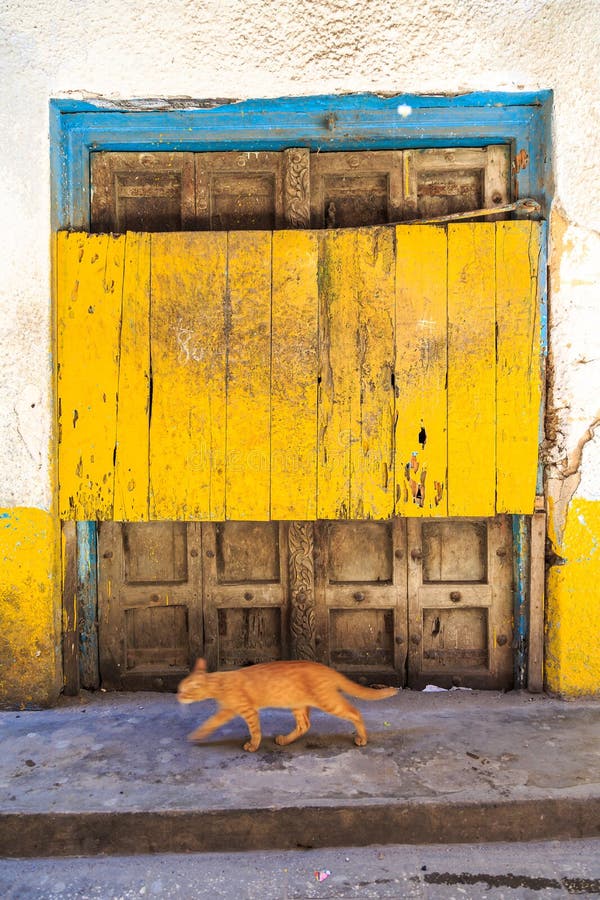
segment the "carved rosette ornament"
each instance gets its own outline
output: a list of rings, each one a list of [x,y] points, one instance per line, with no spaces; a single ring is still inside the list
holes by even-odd
[[[313,555],[314,545],[314,530],[312,522],[291,522],[289,528],[289,569],[291,608],[290,625],[292,658],[312,660],[316,660],[316,622]]]
[[[284,169],[284,210],[286,226],[290,228],[306,228],[310,226],[310,206],[309,187],[310,183],[309,170],[309,150],[302,148],[295,148],[284,151],[285,164]]]

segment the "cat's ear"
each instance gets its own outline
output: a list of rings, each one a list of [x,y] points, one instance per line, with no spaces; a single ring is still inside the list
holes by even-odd
[[[195,673],[206,672],[207,666],[205,658],[199,658],[196,662],[193,670]]]

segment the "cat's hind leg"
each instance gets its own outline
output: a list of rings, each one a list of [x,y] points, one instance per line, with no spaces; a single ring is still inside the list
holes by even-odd
[[[232,719],[237,714],[228,709],[222,709],[218,711],[197,729],[188,735],[188,740],[193,742],[200,741],[209,735],[218,728]]]
[[[281,746],[289,744],[307,732],[310,727],[310,712],[308,707],[291,709],[296,721],[296,728],[286,735],[280,735],[275,737],[275,742]]]
[[[367,735],[363,719],[359,710],[343,697],[339,695],[338,699],[325,701],[320,707],[323,711],[352,722],[356,729],[356,735],[354,741],[357,746],[365,746],[367,743]]]

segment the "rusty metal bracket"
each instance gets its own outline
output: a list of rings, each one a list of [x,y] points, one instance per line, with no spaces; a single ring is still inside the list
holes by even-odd
[[[430,224],[443,223],[480,217],[494,215],[501,213],[515,212],[524,213],[528,215],[541,214],[541,205],[532,198],[524,198],[509,204],[495,207],[457,213],[423,219],[415,219],[391,223],[396,224],[410,225],[417,224]]]

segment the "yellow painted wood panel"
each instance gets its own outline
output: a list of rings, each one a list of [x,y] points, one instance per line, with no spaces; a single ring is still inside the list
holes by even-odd
[[[393,438],[394,400],[392,385],[394,340],[394,236],[391,228],[373,228],[324,233],[320,235],[320,367],[318,497],[319,518],[388,518],[393,512]]]
[[[109,519],[113,517],[114,461],[116,434],[118,370],[125,241],[123,236],[94,235],[60,232],[57,237],[57,362],[59,449],[59,507],[61,519]]]
[[[270,513],[270,391],[271,337],[271,232],[230,232],[228,236],[228,264],[227,377],[226,416],[226,519],[268,521]]]
[[[535,500],[539,437],[539,419],[541,399],[541,347],[538,290],[538,273],[540,249],[540,224],[526,221],[496,223],[497,321],[497,470],[496,474],[497,490],[496,510],[500,513],[533,513]]]
[[[143,521],[148,519],[150,365],[150,234],[127,233],[125,249],[118,397],[117,434],[115,469],[114,519],[118,521]]]
[[[271,519],[276,520],[312,520],[316,518],[318,333],[318,240],[315,231],[282,231],[273,233],[272,254],[272,357],[271,392]]]
[[[59,504],[62,518],[143,520],[147,518],[217,521],[224,519],[384,518],[398,515],[492,515],[497,512],[530,512],[535,489],[542,364],[538,316],[540,225],[521,222],[507,223],[388,227],[332,231],[199,233],[111,236],[61,233],[57,238],[59,478]]]
[[[447,233],[444,227],[417,225],[396,227],[396,361],[395,365],[396,397],[396,514],[404,516],[446,516],[448,507],[447,473]]]
[[[224,518],[225,476],[225,336],[227,319],[226,286],[226,253],[227,235],[223,233],[175,233],[152,235],[151,351],[153,384],[150,435],[150,514],[152,519],[202,520]]]
[[[493,516],[495,511],[495,380],[495,225],[478,223],[448,225],[448,515]]]

